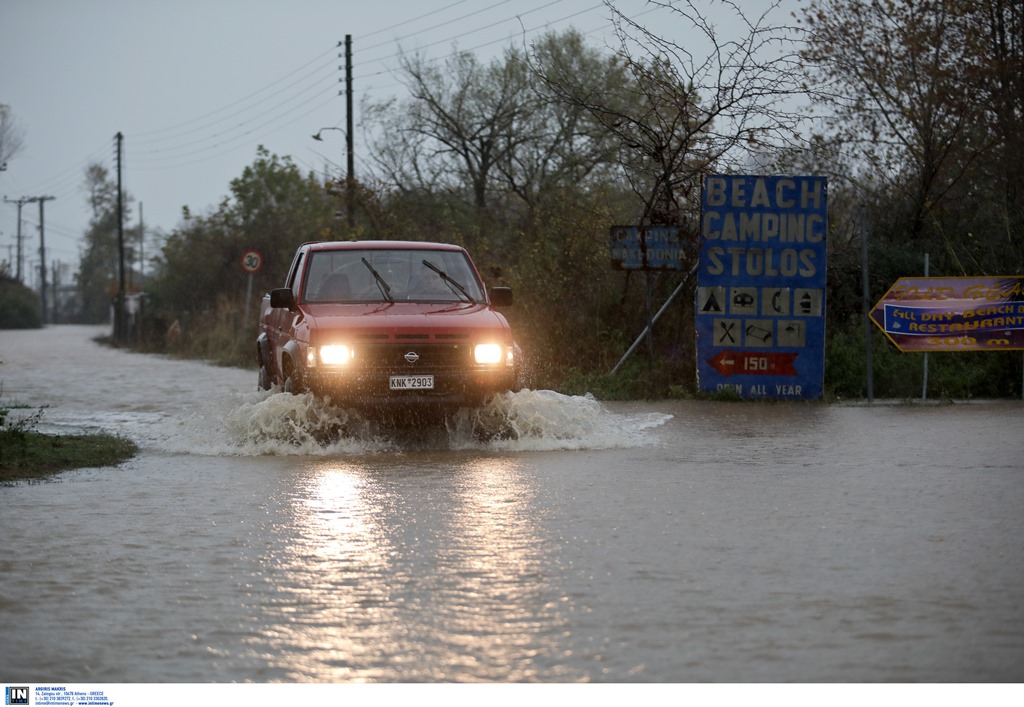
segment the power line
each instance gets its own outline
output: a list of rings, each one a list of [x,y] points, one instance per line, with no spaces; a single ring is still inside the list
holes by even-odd
[[[365,39],[392,30],[398,27],[403,26],[440,13],[446,10],[459,5],[464,4],[468,0],[459,0],[441,8],[407,20],[397,23],[386,28],[361,35]]]
[[[300,84],[291,84],[278,91],[227,115],[186,131],[158,138],[140,139],[139,143],[143,146],[181,138],[187,138],[235,118],[243,115],[250,110],[267,102],[276,97],[286,94],[276,103],[263,111],[253,118],[249,118],[229,127],[237,127],[290,103],[297,97],[323,84],[322,92],[328,91],[335,76],[333,56],[330,61],[315,68],[319,73],[315,75],[311,72],[302,77],[301,82],[315,76],[315,83],[306,88],[297,88]],[[206,115],[212,116],[227,109],[222,109]],[[329,69],[329,73],[324,73],[325,67]],[[147,133],[151,135],[156,133]]]
[[[242,145],[236,144],[242,141],[250,142],[273,134],[283,128],[292,125],[321,108],[336,101],[336,96],[332,93],[312,109],[292,118],[286,123],[273,127],[273,129],[263,130],[272,124],[273,120],[253,127],[241,134],[225,138],[218,142],[200,149],[194,149],[175,155],[166,155],[162,157],[150,159],[142,158],[131,163],[134,169],[142,171],[185,167],[202,163],[214,158],[235,152]],[[296,107],[296,109],[308,104],[308,100]],[[187,161],[177,161],[182,159]]]
[[[329,64],[323,60],[334,53],[334,48],[321,52],[292,71],[235,101],[191,119],[170,126],[132,135],[133,143],[133,165],[150,168],[162,166],[177,167],[195,164],[202,160],[188,159],[207,154],[210,159],[225,154],[232,144],[245,140],[261,130],[262,137],[273,132],[263,130],[272,126],[275,119],[283,120],[289,116],[300,117],[314,113],[329,102],[335,75],[318,74]],[[469,19],[508,4],[510,0],[499,1],[387,41],[360,49],[364,56],[376,49],[419,36],[426,36],[438,29]],[[496,21],[489,22],[429,43],[424,48],[452,42],[560,4],[563,0],[555,0]],[[459,0],[443,7],[366,34],[371,37],[432,17],[464,4],[466,0]],[[603,4],[596,4],[558,19],[524,30],[530,33],[601,8]],[[399,50],[386,56],[357,63],[353,66],[387,62],[402,56]],[[392,73],[394,69],[386,68],[355,77],[357,82],[370,77]],[[467,51],[474,51],[508,40],[504,37],[477,45]],[[211,133],[207,131],[234,118],[241,118],[238,122]],[[256,114],[245,117],[252,110],[263,106],[276,97],[281,99]],[[318,103],[309,95],[314,92],[324,96],[324,103]],[[186,140],[163,147],[158,147],[160,142]],[[283,88],[268,95],[261,95],[283,84]],[[287,119],[277,129],[290,125],[295,121]],[[304,108],[309,108],[305,113],[295,114]],[[296,100],[305,96],[305,100],[297,104]],[[304,86],[312,78],[314,83]]]
[[[329,53],[324,52],[302,66],[270,84],[223,108],[212,111],[199,118],[177,124],[181,127],[216,116],[233,107],[242,105],[239,109],[194,128],[165,137],[152,137],[173,129],[158,130],[140,134],[142,149],[135,154],[151,155],[157,160],[161,154],[173,160],[202,154],[205,150],[222,148],[226,142],[244,139],[254,131],[272,125],[272,118],[252,127],[254,123],[283,109],[289,114],[310,104],[311,98],[295,105],[296,99],[313,91],[327,92],[329,88],[326,81],[334,75],[323,77],[324,85],[319,89],[319,82],[289,93],[292,85],[253,102],[249,101],[313,64]],[[425,34],[507,4],[511,0],[502,0],[487,6],[403,36],[362,49],[362,53],[412,37]],[[553,0],[537,7],[428,44],[426,48],[450,42],[521,18],[559,4],[565,0]],[[201,134],[202,131],[244,114],[276,97],[286,94],[280,100],[261,112],[211,134]],[[146,145],[159,141],[180,138],[187,139],[195,135],[199,136],[187,142],[163,148],[146,149]],[[441,9],[392,25],[390,30],[436,14],[463,3],[455,2]],[[556,23],[590,12],[603,6],[598,3],[554,21]],[[326,63],[318,63],[314,70],[299,77],[300,82],[316,76],[315,72],[323,69]],[[379,59],[373,59],[363,64],[387,61],[402,56],[400,51]],[[476,49],[507,41],[507,37],[480,44]],[[391,73],[393,69],[386,68],[366,76],[375,76]],[[528,33],[549,26],[550,22],[525,30]],[[385,29],[372,32],[368,36],[381,34]],[[320,108],[318,103],[307,115]],[[146,164],[152,166],[155,162],[147,159]]]
[[[456,40],[513,20],[520,19],[524,16],[556,4],[563,0],[556,0],[547,5],[522,13],[513,17],[442,40],[435,41],[422,48],[427,48],[443,44],[447,44]],[[521,30],[523,35],[529,35],[601,8],[604,4],[597,4],[553,20],[548,20],[541,24]],[[439,63],[449,59],[462,52],[473,52],[509,41],[509,36],[504,36],[462,50],[458,50],[442,56],[426,60],[430,63]],[[360,79],[389,74],[393,73],[394,69],[387,68],[358,78]],[[397,88],[403,86],[399,82],[378,88]],[[391,55],[386,59],[399,59],[402,55],[402,51]],[[587,34],[594,34],[608,26],[607,22],[602,28],[592,30]],[[640,14],[646,14],[660,8],[654,7]]]
[[[172,126],[147,132],[138,133],[137,137],[142,139],[151,137],[165,132],[169,132],[216,115],[242,103],[289,79],[313,63],[321,60],[326,56],[330,55],[330,63],[333,63],[334,48],[331,48],[323,52],[299,67],[271,83],[233,102],[197,117]],[[323,69],[323,63],[316,68]]]
[[[235,151],[241,147],[279,132],[311,115],[315,115],[336,100],[336,72],[331,65],[335,51],[334,47],[323,51],[271,82],[223,106],[182,122],[132,135],[131,168],[139,170],[171,169],[195,165]],[[368,57],[354,65],[368,70],[376,63],[384,68],[356,76],[356,93],[402,87],[400,83],[366,88],[363,81],[395,72],[386,64],[402,56],[400,49],[372,59],[376,50],[420,37],[432,38],[439,29],[478,18],[508,4],[510,0],[500,0],[391,39],[357,49],[357,56]],[[565,0],[554,0],[494,21],[479,21],[464,31],[454,33],[443,39],[430,41],[421,48],[427,49],[475,35],[510,22],[518,22],[523,37],[601,9],[605,4],[599,3],[523,29],[522,18],[559,6]],[[97,161],[91,156],[32,190],[69,195],[77,186],[83,166]],[[448,12],[465,4],[468,0],[458,0],[442,7],[364,34],[364,38],[376,37],[433,17],[442,18]],[[477,51],[509,40],[507,35],[460,51]],[[430,61],[443,61],[458,52],[448,52]]]
[[[502,5],[507,4],[511,0],[498,0],[500,1],[488,6],[474,11],[448,21],[431,26],[406,35],[395,38],[387,42],[383,42],[367,47],[367,51],[371,51],[381,46],[389,45],[411,37],[429,33],[441,28],[488,11]],[[473,33],[494,25],[493,24],[473,30],[469,33]],[[507,21],[511,18],[507,18],[497,23],[499,24]],[[554,0],[554,2],[560,2],[564,0]],[[468,33],[464,33],[457,36],[463,36]]]

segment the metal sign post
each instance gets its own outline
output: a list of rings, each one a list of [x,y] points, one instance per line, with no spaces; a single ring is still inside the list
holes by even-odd
[[[243,255],[241,263],[242,269],[248,273],[248,281],[245,307],[242,319],[243,326],[243,330],[250,314],[253,286],[254,274],[260,270],[262,266],[262,256],[259,251],[252,249],[248,249]]]
[[[615,374],[646,337],[650,337],[654,325],[682,290],[690,275],[684,279],[657,313],[652,313],[652,285],[650,277],[650,271],[682,271],[682,229],[676,226],[613,226],[611,230],[610,253],[613,268],[617,270],[641,270],[647,274],[647,325],[610,373]],[[653,341],[648,338],[650,352],[653,357]]]
[[[924,354],[923,367],[922,394],[922,402],[926,402],[927,400],[928,379],[929,365],[928,353],[926,350]],[[929,277],[929,254],[926,253],[924,257],[924,276]]]

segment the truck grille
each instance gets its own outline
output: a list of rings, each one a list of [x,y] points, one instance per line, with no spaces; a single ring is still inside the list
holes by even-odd
[[[471,348],[470,344],[425,344],[411,342],[407,344],[364,344],[357,349],[356,359],[363,370],[406,371],[410,372],[431,370],[462,369],[472,365]]]

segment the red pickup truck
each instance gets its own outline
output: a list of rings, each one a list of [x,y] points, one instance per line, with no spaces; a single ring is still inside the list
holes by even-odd
[[[479,406],[494,394],[518,389],[520,354],[507,321],[497,308],[512,305],[512,291],[505,287],[495,287],[488,293],[472,260],[462,247],[447,244],[397,241],[311,242],[298,247],[283,287],[265,295],[261,304],[257,350],[260,389],[271,390],[275,385],[291,393],[311,392],[344,407],[381,411],[428,407],[453,408]]]

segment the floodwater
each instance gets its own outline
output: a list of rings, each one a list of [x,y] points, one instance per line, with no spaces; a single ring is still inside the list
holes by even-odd
[[[666,402],[615,404],[530,390],[500,400],[489,410],[430,429],[387,431],[305,397],[256,392],[256,373],[110,350],[91,342],[95,327],[53,327],[38,331],[0,333],[0,403],[46,406],[40,428],[52,432],[106,429],[138,441],[142,453],[122,466],[66,472],[53,481],[0,487],[0,676],[26,682],[892,682],[1018,682],[1024,679],[1024,409],[1017,401],[940,405]]]

